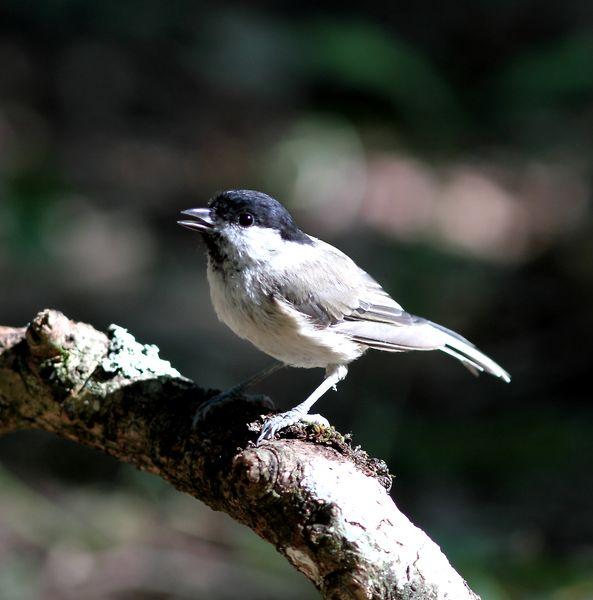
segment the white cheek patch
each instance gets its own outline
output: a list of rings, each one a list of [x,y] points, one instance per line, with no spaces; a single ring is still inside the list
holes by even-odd
[[[268,263],[272,260],[297,261],[302,254],[303,249],[308,246],[284,240],[278,231],[274,229],[255,226],[245,228],[229,224],[220,229],[220,234],[227,243],[227,249],[229,255],[234,254],[234,258],[250,263]]]

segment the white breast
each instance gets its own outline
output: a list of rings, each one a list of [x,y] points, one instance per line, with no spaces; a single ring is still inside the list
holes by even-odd
[[[212,302],[219,319],[223,322],[238,336],[249,341],[259,349],[267,354],[288,365],[305,368],[322,367],[338,364],[347,364],[360,356],[365,351],[362,347],[341,334],[327,329],[317,329],[310,323],[309,319],[285,303],[274,298],[264,290],[258,281],[253,280],[252,270],[236,271],[229,275],[223,276],[221,272],[213,268],[209,261],[207,272]]]

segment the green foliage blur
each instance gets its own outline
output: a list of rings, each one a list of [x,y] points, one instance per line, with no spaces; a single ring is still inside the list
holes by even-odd
[[[103,329],[112,322],[128,327],[141,341],[156,343],[177,368],[206,387],[226,388],[270,362],[217,323],[208,298],[203,245],[175,224],[180,209],[203,205],[216,190],[242,187],[265,190],[285,203],[305,230],[347,251],[409,310],[460,331],[512,373],[509,386],[486,377],[475,379],[444,355],[370,353],[354,364],[338,392],[321,400],[319,411],[373,454],[386,460],[395,476],[394,495],[406,514],[433,537],[475,590],[489,600],[581,600],[593,597],[593,412],[589,382],[593,341],[593,238],[592,214],[593,102],[593,10],[590,2],[425,2],[413,4],[273,3],[223,4],[161,0],[29,2],[3,0],[0,9],[0,324],[23,325],[41,308],[51,307]],[[0,439],[0,599],[316,598],[314,588],[253,534],[150,477],[92,452],[45,435],[24,432]],[[260,386],[282,409],[296,404],[317,382],[322,373],[285,371]]]

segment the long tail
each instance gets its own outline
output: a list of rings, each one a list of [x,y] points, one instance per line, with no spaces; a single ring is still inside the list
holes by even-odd
[[[470,342],[455,332],[440,325],[419,317],[404,313],[400,322],[386,323],[366,321],[350,321],[341,323],[333,328],[344,333],[356,341],[369,347],[385,351],[397,352],[417,350],[439,350],[457,359],[471,372],[475,375],[485,372],[499,378],[508,383],[511,379],[509,373],[479,350]]]
[[[435,323],[429,322],[431,326],[448,335],[444,345],[438,349],[456,358],[475,375],[479,375],[480,372],[486,372],[501,379],[507,383],[511,381],[510,374],[499,365],[479,350],[470,342],[458,334],[442,326]]]

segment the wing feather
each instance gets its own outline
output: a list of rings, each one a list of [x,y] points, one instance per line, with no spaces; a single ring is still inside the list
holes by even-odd
[[[319,261],[316,254],[303,257],[297,270],[291,265],[290,272],[280,279],[280,283],[272,294],[286,301],[303,314],[308,316],[317,327],[333,326],[344,321],[373,321],[398,326],[414,324],[416,318],[406,312],[370,275],[360,268],[346,255],[334,247],[319,240],[315,240],[331,256],[332,260]],[[296,274],[300,274],[299,278],[295,280]]]

